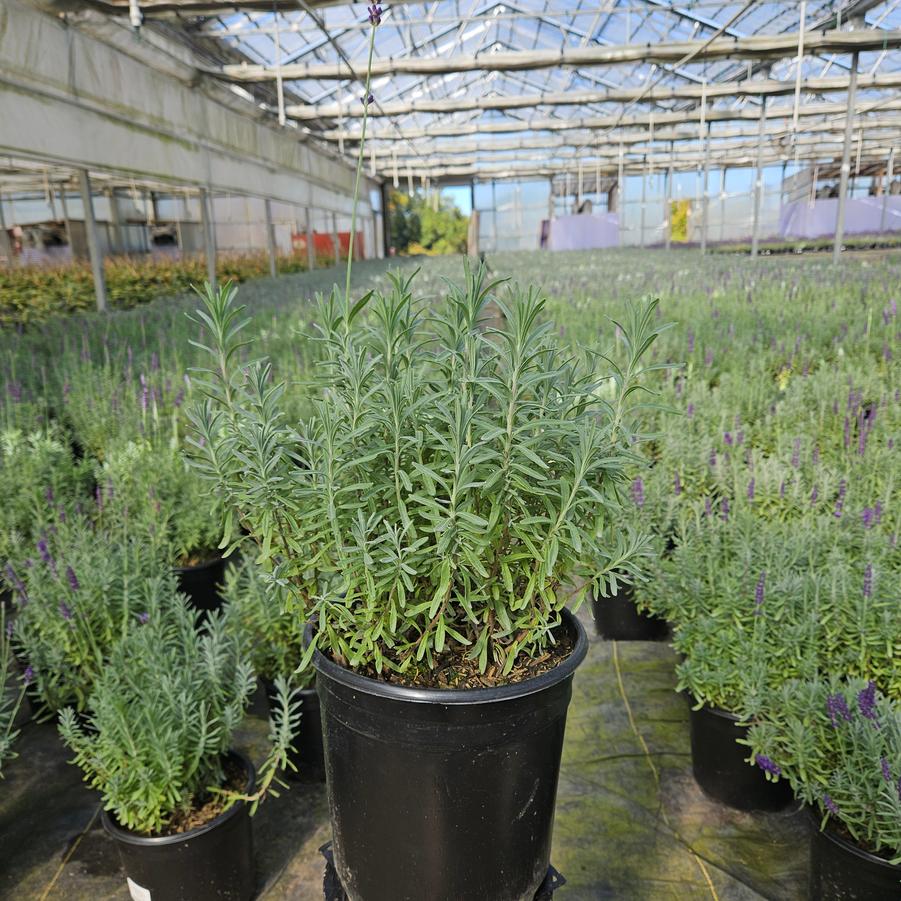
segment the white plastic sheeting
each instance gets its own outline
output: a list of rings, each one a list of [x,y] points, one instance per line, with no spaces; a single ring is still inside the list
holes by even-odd
[[[618,213],[605,213],[598,215],[572,215],[559,217],[551,220],[548,245],[550,250],[579,250],[616,247],[619,243]]]
[[[799,200],[786,204],[781,208],[779,234],[786,238],[810,238],[829,237],[835,234],[837,218],[838,198],[812,200]],[[849,198],[846,206],[844,234],[874,234],[883,231],[901,231],[901,196]]]

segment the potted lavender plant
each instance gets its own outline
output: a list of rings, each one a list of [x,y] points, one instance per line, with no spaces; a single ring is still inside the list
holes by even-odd
[[[817,825],[812,838],[809,896],[820,901],[891,901],[898,898],[901,881],[901,711],[897,703],[882,695],[871,680],[831,678],[787,682],[769,697],[764,715],[751,729],[749,739],[753,753],[779,767],[797,796],[807,802]]]
[[[223,590],[225,628],[241,642],[265,691],[271,709],[276,709],[280,703],[276,684],[280,677],[290,682],[302,714],[299,732],[294,743],[286,778],[304,781],[324,781],[325,776],[320,708],[312,671],[296,673],[303,655],[303,621],[292,607],[290,591],[266,578],[260,566],[251,559],[247,558],[227,570]]]
[[[196,612],[175,594],[172,575],[165,601],[148,613],[114,648],[92,691],[87,725],[81,723],[73,707],[62,711],[59,728],[86,780],[103,795],[103,825],[116,843],[132,896],[164,898],[174,901],[248,901],[255,889],[250,815],[284,767],[299,714],[283,681],[279,683],[280,703],[271,722],[271,750],[257,777],[251,761],[234,751],[234,733],[242,721],[255,684],[254,672],[237,639],[227,633],[220,615],[214,612],[199,629]]]
[[[625,523],[617,499],[643,403],[636,397],[646,351],[655,341],[654,300],[634,305],[622,331],[627,363],[611,370],[612,397],[600,396],[594,357],[579,359],[557,345],[538,292],[513,290],[500,299],[479,270],[426,317],[409,281],[394,276],[390,293],[343,304],[335,294],[322,302],[318,319],[323,374],[313,416],[292,426],[279,411],[285,387],[271,381],[269,363],[237,364],[242,319],[231,288],[208,293],[198,317],[212,337],[211,367],[204,375],[205,404],[194,411],[198,462],[229,506],[229,528],[249,531],[277,580],[289,588],[298,620],[309,621],[305,661],[315,663],[325,736],[325,755],[337,872],[350,898],[419,897],[500,901],[533,895],[547,871],[556,784],[572,675],[588,648],[582,626],[567,608],[579,605],[590,582],[607,592],[610,580],[644,548]],[[480,327],[485,305],[494,298],[508,325],[485,333]],[[585,587],[571,595],[570,583],[579,580]]]

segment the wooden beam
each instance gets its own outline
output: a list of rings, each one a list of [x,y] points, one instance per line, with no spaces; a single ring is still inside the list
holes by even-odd
[[[539,106],[580,106],[613,102],[702,100],[704,86],[689,84],[675,87],[655,87],[650,90],[638,88],[619,88],[597,91],[546,92],[535,94],[487,97],[475,95],[458,98],[423,98],[414,100],[386,102],[370,105],[369,117],[395,116],[419,113],[447,114],[461,111],[529,109]],[[707,84],[706,98],[775,96],[794,94],[796,81],[767,80]],[[288,117],[303,121],[337,118],[360,119],[363,113],[362,105],[329,103],[317,105],[288,105],[285,110]],[[813,93],[818,94],[848,91],[848,77],[825,77],[802,80],[800,89],[803,94]],[[882,74],[860,76],[858,89],[901,88],[901,71]]]
[[[724,38],[622,45],[565,46],[559,50],[536,50],[425,57],[384,57],[372,61],[372,77],[404,74],[429,76],[461,72],[495,71],[510,72],[565,67],[585,67],[637,63],[676,64],[690,57],[692,64],[725,59],[761,59],[776,60],[790,57],[797,52],[798,33],[791,32],[777,35],[758,34],[740,38]],[[204,72],[228,80],[240,82],[256,82],[273,80],[280,76],[284,79],[348,80],[354,78],[354,72],[366,71],[365,61],[356,60],[349,66],[346,62],[294,63],[279,67],[246,63],[201,68]],[[866,29],[857,31],[827,31],[805,34],[805,46],[809,54],[877,51],[901,47],[901,30]]]

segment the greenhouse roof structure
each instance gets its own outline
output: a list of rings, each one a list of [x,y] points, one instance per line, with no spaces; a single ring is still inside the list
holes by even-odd
[[[578,167],[594,173],[637,172],[650,168],[698,169],[710,156],[717,165],[757,165],[789,160],[835,162],[849,143],[858,168],[885,161],[901,128],[901,2],[894,0],[724,3],[711,0],[503,0],[439,0],[386,4],[375,37],[367,158],[371,173],[385,178],[442,180],[553,175]],[[92,0],[75,5],[130,19],[132,25],[163,32],[194,49],[200,77],[223,83],[285,126],[348,155],[357,148],[361,130],[369,29],[365,3],[336,4],[314,0]]]

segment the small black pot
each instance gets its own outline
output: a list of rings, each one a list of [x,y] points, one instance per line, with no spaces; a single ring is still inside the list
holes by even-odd
[[[811,841],[811,852],[809,878],[809,897],[818,901],[897,901],[901,895],[901,865],[893,865],[883,858],[862,849],[834,831],[830,822],[821,832],[819,815],[811,811],[810,815],[814,825],[814,830]]]
[[[322,723],[319,697],[315,685],[296,692],[301,701],[301,717],[298,734],[294,742],[294,750],[289,756],[297,770],[287,769],[284,775],[289,781],[300,782],[325,782],[325,774]],[[274,683],[262,676],[260,680],[264,688],[270,709],[274,707],[276,694]]]
[[[222,605],[222,597],[218,591],[224,580],[224,574],[227,561],[222,556],[196,566],[178,567],[174,568],[178,578],[178,586],[180,591],[187,596],[189,601],[194,608],[205,613],[220,609]]]
[[[146,897],[152,901],[248,901],[254,893],[254,868],[251,823],[248,804],[239,801],[209,823],[184,833],[169,836],[149,837],[137,835],[120,827],[106,810],[102,815],[103,825],[116,843],[132,898]],[[230,756],[239,760],[248,773],[246,792],[252,791],[255,779],[254,767],[248,759],[235,751]]]
[[[690,733],[693,773],[698,784],[709,796],[736,809],[774,811],[786,807],[794,799],[788,781],[769,782],[762,770],[747,763],[747,746],[738,744],[737,740],[748,736],[748,726],[739,725],[739,717],[719,709],[704,706],[696,710],[692,707],[690,714]]]
[[[657,616],[639,610],[634,601],[632,586],[620,584],[616,594],[606,598],[592,597],[592,610],[597,634],[606,639],[620,641],[655,641],[664,640],[668,634],[668,625],[665,620]]]
[[[314,657],[323,716],[326,767],[336,872],[350,901],[514,901],[533,897],[548,869],[559,767],[573,674],[587,652],[588,642],[581,625],[569,611],[563,611],[564,626],[575,642],[571,655],[551,671],[516,684],[470,690],[412,688],[375,680],[352,672],[317,652]]]

